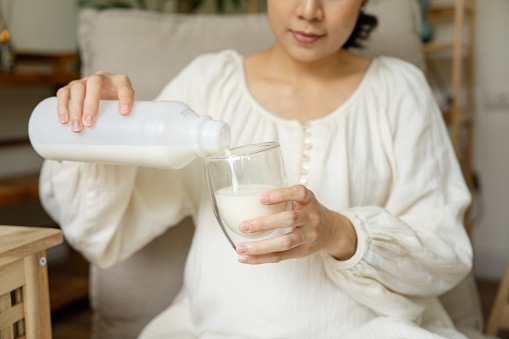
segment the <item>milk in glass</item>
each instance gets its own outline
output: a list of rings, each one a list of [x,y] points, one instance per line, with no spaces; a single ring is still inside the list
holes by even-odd
[[[236,234],[246,238],[255,239],[263,238],[273,232],[273,230],[253,233],[244,233],[240,231],[239,227],[242,221],[258,217],[270,215],[285,211],[285,203],[281,203],[272,205],[264,205],[258,200],[261,194],[271,190],[277,189],[280,187],[269,185],[245,185],[241,184],[236,187],[231,186],[220,189],[215,192],[215,196],[219,211],[224,222],[229,229]]]

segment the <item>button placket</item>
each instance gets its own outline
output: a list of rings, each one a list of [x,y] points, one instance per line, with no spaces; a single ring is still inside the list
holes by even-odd
[[[311,139],[312,133],[311,129],[311,125],[308,123],[303,126],[303,142],[301,162],[300,175],[299,179],[299,183],[307,187],[308,181],[307,177],[309,173],[309,163],[311,159],[311,150],[313,147]]]

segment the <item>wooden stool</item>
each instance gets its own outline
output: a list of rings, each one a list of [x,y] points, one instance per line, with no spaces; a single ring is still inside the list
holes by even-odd
[[[50,306],[49,300],[46,249],[55,246],[63,241],[62,233],[59,229],[31,227],[7,226],[0,226],[0,339],[15,339],[19,338],[30,339],[51,339],[52,335],[51,329]]]

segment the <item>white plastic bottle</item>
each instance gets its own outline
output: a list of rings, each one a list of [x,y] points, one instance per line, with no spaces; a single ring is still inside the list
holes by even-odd
[[[94,127],[85,127],[81,133],[73,133],[68,124],[61,124],[58,119],[56,97],[50,97],[39,103],[32,113],[29,122],[29,136],[31,144],[37,153],[44,158],[61,161],[65,160],[141,166],[166,169],[171,168],[176,169],[184,167],[195,158],[223,152],[230,144],[230,129],[228,124],[222,121],[214,120],[209,116],[200,116],[183,103],[174,101],[136,101],[129,116],[122,116],[118,111],[118,101],[101,101],[96,121]]]

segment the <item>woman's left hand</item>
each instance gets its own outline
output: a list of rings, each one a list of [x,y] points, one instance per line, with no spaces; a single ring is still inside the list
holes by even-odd
[[[282,236],[271,239],[251,242],[239,243],[236,248],[239,258],[239,262],[250,264],[275,263],[288,259],[304,257],[316,252],[323,250],[339,260],[346,260],[354,255],[356,248],[357,238],[355,230],[349,219],[339,213],[329,210],[319,203],[312,191],[301,185],[291,186],[291,187],[273,190],[260,195],[260,203],[269,205],[287,202],[292,203],[292,210],[244,221],[239,228],[245,233],[251,233],[282,228],[293,227],[292,231]]]

